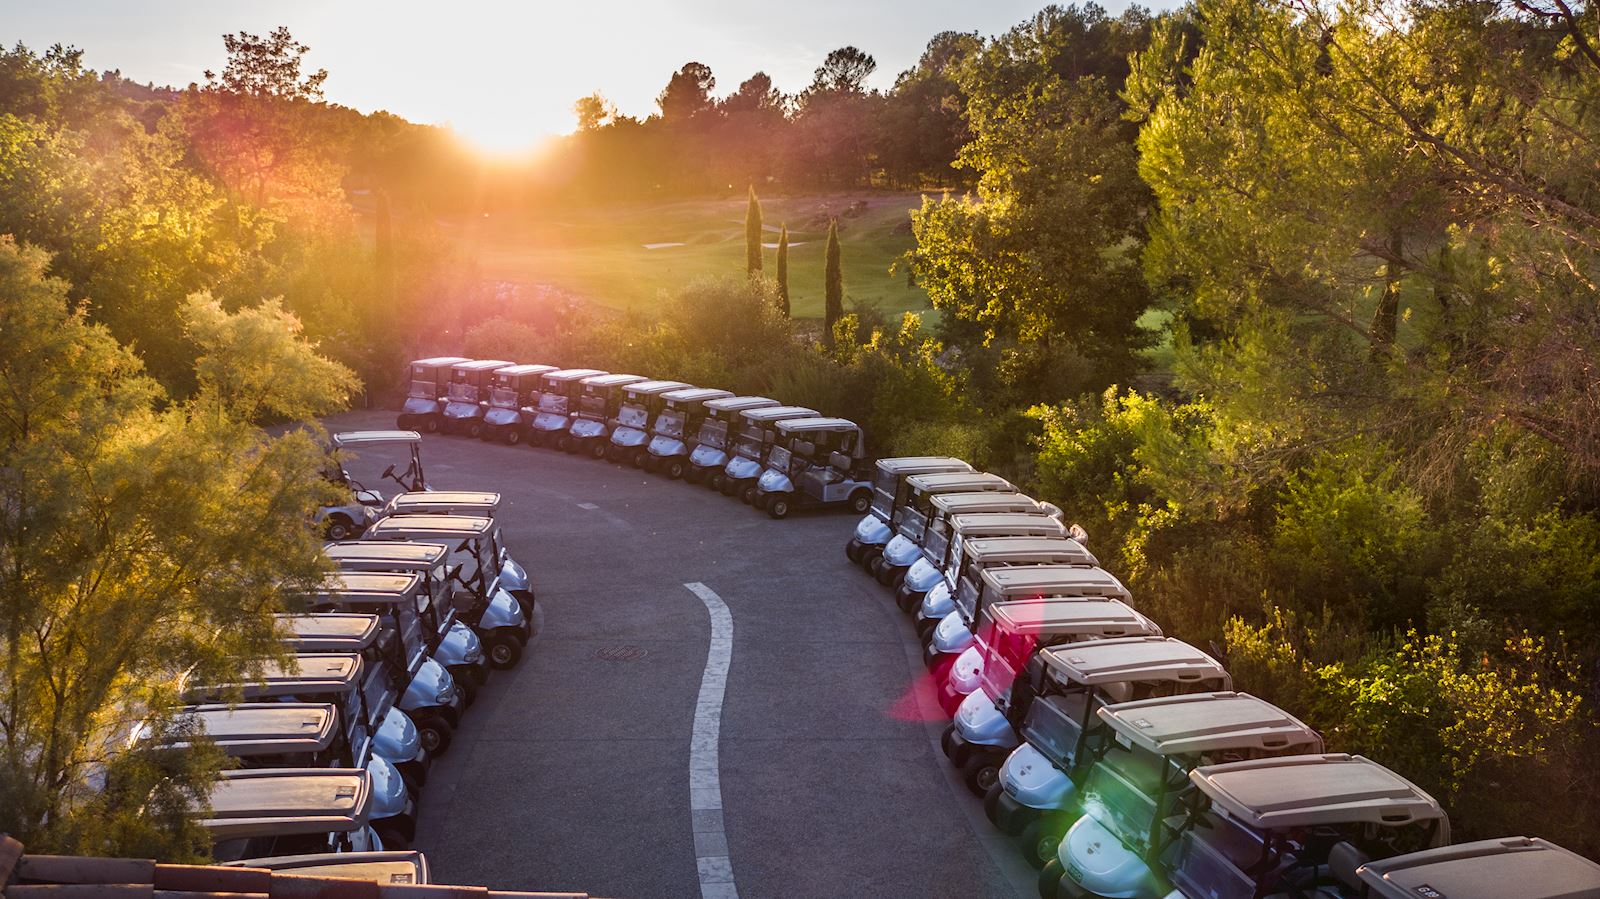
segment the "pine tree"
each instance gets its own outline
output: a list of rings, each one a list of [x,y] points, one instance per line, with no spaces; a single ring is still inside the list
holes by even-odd
[[[840,248],[837,231],[837,220],[830,221],[825,254],[825,289],[824,338],[827,343],[832,344],[834,326],[843,317],[843,282],[840,258]]]
[[[760,276],[763,270],[762,247],[762,210],[752,185],[749,190],[745,228],[747,265],[747,276],[752,278]]]
[[[786,225],[781,226],[776,259],[776,284],[780,310],[785,319],[791,316],[790,297],[788,283],[788,239]]]

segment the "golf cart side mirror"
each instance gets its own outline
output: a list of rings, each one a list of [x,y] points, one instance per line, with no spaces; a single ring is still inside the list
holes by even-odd
[[[1089,536],[1086,530],[1076,523],[1069,526],[1069,536],[1079,543],[1086,546],[1089,542]]]
[[[1064,512],[1059,507],[1052,503],[1048,502],[1040,501],[1039,505],[1046,514],[1059,522],[1064,518]]]

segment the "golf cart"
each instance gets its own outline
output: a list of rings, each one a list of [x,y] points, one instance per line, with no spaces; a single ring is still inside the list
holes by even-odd
[[[979,493],[1021,496],[1016,487],[1000,476],[983,472],[952,472],[946,473],[913,475],[907,479],[904,506],[894,511],[895,532],[878,555],[869,560],[868,569],[882,585],[896,588],[910,567],[920,557],[924,542],[930,532],[930,522],[938,518],[932,500],[939,495]],[[933,555],[941,556],[944,550],[945,530],[942,525],[931,529],[941,535]],[[1018,511],[1033,511],[1038,505],[1030,498],[1024,498],[1026,502]],[[1014,511],[1009,508],[996,511]]]
[[[953,718],[942,743],[947,755],[962,768],[968,787],[981,798],[994,783],[1004,758],[1020,741],[1010,723],[1013,684],[1018,674],[1043,649],[1083,641],[1162,635],[1159,626],[1117,599],[1068,599],[1008,601],[985,609],[979,625],[976,645],[956,663],[939,695],[941,705]],[[1017,707],[1025,706],[1031,694],[1019,689]]]
[[[443,544],[452,551],[445,565],[452,589],[451,604],[460,620],[473,628],[483,642],[492,667],[502,669],[513,667],[521,658],[523,647],[534,632],[534,620],[524,614],[522,605],[502,585],[500,574],[504,563],[495,522],[489,517],[458,515],[397,515],[380,520],[369,529],[368,536],[376,540],[401,540]]]
[[[1002,832],[1019,837],[1032,866],[1040,868],[1055,857],[1055,846],[1079,813],[1081,776],[1092,761],[1091,750],[1103,727],[1096,710],[1105,705],[1162,696],[1208,693],[1231,690],[1231,677],[1214,658],[1185,642],[1157,636],[1091,641],[1039,652],[1012,686],[1012,700],[1003,719],[982,727],[983,714],[974,716],[972,732],[990,731],[1015,747],[1000,766],[997,782],[985,795],[985,811]]]
[[[1085,813],[1059,844],[1057,862],[1041,874],[1040,893],[1046,897],[1093,895],[1155,899],[1172,896],[1206,899],[1215,896],[1313,896],[1322,899],[1353,899],[1363,892],[1357,869],[1370,861],[1449,844],[1449,824],[1445,812],[1431,796],[1392,771],[1363,757],[1340,754],[1286,756],[1207,765],[1188,772],[1193,789],[1181,790],[1173,814],[1158,817],[1150,807],[1150,787],[1103,780],[1106,791],[1085,802]],[[1118,838],[1124,826],[1129,833],[1149,834],[1129,846]]]
[[[1079,538],[1058,519],[1041,510],[1036,512],[994,513],[962,513],[948,517],[949,539],[942,557],[931,559],[927,552],[911,566],[896,593],[896,603],[907,613],[932,604],[937,611],[925,625],[928,629],[953,608],[952,573],[960,567],[965,540],[992,537]],[[919,616],[918,625],[925,620]],[[919,629],[919,637],[926,631]]]
[[[647,470],[661,469],[672,479],[682,478],[691,470],[690,447],[686,441],[699,432],[707,416],[706,404],[711,401],[734,398],[730,391],[713,388],[687,387],[666,392],[661,395],[663,406],[657,414],[651,428],[651,436],[641,466]]]
[[[543,375],[556,370],[554,365],[520,364],[494,370],[488,392],[487,407],[484,412],[481,438],[487,441],[500,440],[509,445],[515,445],[524,439],[539,401]]]
[[[1600,864],[1542,839],[1518,836],[1486,840],[1437,848],[1370,862],[1356,870],[1364,891],[1358,894],[1365,899],[1417,899],[1431,896],[1452,899],[1497,899],[1514,896],[1524,899],[1573,899],[1600,896]]]
[[[189,706],[180,713],[196,725],[206,738],[240,763],[242,768],[309,768],[352,767],[364,769],[369,776],[374,797],[368,823],[387,847],[402,849],[415,835],[415,805],[409,792],[415,787],[406,783],[391,762],[368,751],[368,744],[352,744],[341,726],[340,715],[334,705],[290,702],[247,703],[237,706],[217,705]],[[176,742],[167,745],[177,749],[188,743]]]
[[[977,513],[1048,514],[1046,506],[1021,493],[993,491],[968,493],[945,493],[932,495],[928,510],[924,513],[908,507],[902,515],[895,540],[903,538],[902,546],[908,545],[917,558],[941,559],[948,556],[953,535],[952,524],[957,516]],[[910,571],[909,567],[891,566],[881,554],[870,560],[866,568],[883,584],[897,591]],[[896,555],[903,558],[903,553],[897,548]]]
[[[950,551],[950,565],[942,573],[940,583],[944,584],[950,599],[946,616],[957,609],[964,591],[974,597],[982,589],[981,572],[990,569],[1029,566],[1066,566],[1089,569],[1098,567],[1098,560],[1079,543],[1069,537],[1056,536],[974,537],[962,540],[959,552]],[[926,602],[926,595],[911,594],[903,585],[897,592],[897,605],[919,608]],[[927,640],[927,635],[942,619],[919,619],[919,636]]]
[[[316,519],[328,540],[350,539],[362,533],[378,516],[377,510],[384,502],[380,491],[368,488],[350,475],[341,454],[344,450],[386,446],[406,447],[410,460],[407,470],[396,476],[394,464],[389,466],[379,478],[392,480],[408,491],[425,491],[427,486],[423,472],[420,450],[422,437],[416,431],[363,431],[339,432],[331,436],[329,450],[338,468],[328,478],[334,482],[351,490],[353,502],[340,506],[319,508]]]
[[[464,357],[449,356],[423,359],[411,362],[409,366],[407,395],[397,419],[397,429],[413,429],[429,433],[438,433],[444,421],[443,413],[451,378],[452,367],[457,364],[472,361]]]
[[[495,518],[502,498],[498,493],[470,491],[429,491],[403,494],[391,498],[380,517],[399,515],[456,515]],[[526,569],[511,556],[498,521],[494,520],[489,537],[499,569],[500,584],[519,603],[528,622],[533,623],[538,613],[534,594]]]
[[[742,496],[746,487],[753,488],[777,436],[776,423],[783,420],[821,417],[816,411],[805,407],[791,406],[767,406],[758,408],[739,411],[739,430],[734,438],[732,451],[723,470],[709,478],[708,485],[728,496]]]
[[[242,858],[294,854],[379,850],[384,847],[368,823],[373,800],[373,786],[365,770],[348,768],[286,768],[221,771],[209,797],[209,813],[198,821],[213,841],[212,856],[220,863]]]
[[[462,433],[475,438],[482,436],[484,412],[490,385],[494,371],[511,367],[514,363],[502,360],[471,360],[453,365],[447,392],[447,401],[443,413],[443,430],[447,433]]]
[[[647,380],[624,386],[622,402],[613,421],[609,444],[605,451],[607,458],[617,462],[627,462],[640,469],[649,454],[646,445],[657,417],[666,404],[662,395],[671,391],[693,387],[683,382],[664,380]]]
[[[896,515],[905,504],[909,493],[907,479],[913,475],[968,472],[973,470],[970,464],[956,458],[923,456],[880,459],[874,464],[873,491],[870,510],[858,523],[844,551],[851,562],[861,564],[870,556],[880,553],[893,535]]]
[[[697,429],[689,456],[690,466],[685,478],[692,483],[709,480],[713,489],[721,489],[720,477],[731,456],[734,439],[742,422],[742,412],[746,410],[780,406],[776,400],[753,396],[730,396],[707,401],[704,405],[704,417]]]
[[[375,614],[391,619],[407,643],[408,654],[416,652],[415,632],[426,652],[449,672],[466,702],[471,703],[478,688],[488,680],[489,664],[478,637],[469,626],[458,620],[452,602],[453,592],[445,563],[449,552],[443,544],[384,540],[365,540],[326,545],[323,552],[344,572],[383,572],[416,574],[422,581],[419,592],[376,592],[324,594],[315,600],[315,610]]]
[[[415,850],[330,853],[244,859],[228,862],[226,866],[256,868],[305,877],[353,879],[373,882],[383,885],[421,885],[430,883],[430,870],[424,854]]]
[[[531,444],[553,447],[565,451],[568,445],[568,430],[581,393],[581,380],[605,373],[592,369],[563,369],[544,373],[540,378],[541,387],[537,407],[527,435]]]
[[[953,609],[930,631],[924,652],[924,663],[941,678],[960,656],[974,645],[976,626],[985,607],[1007,600],[1094,597],[1118,599],[1131,604],[1131,595],[1117,578],[1100,568],[1085,567],[1075,563],[1043,564],[992,567],[978,571],[975,578],[963,580],[958,586]]]
[[[785,519],[795,508],[846,505],[857,515],[869,510],[872,496],[862,431],[853,421],[837,418],[784,419],[775,423],[778,438],[768,454],[765,469],[758,478],[751,504],[766,511],[774,519]]]
[[[598,460],[606,454],[611,423],[619,411],[622,398],[621,389],[627,385],[647,381],[643,376],[627,374],[600,374],[580,380],[577,409],[568,428],[568,439],[564,449],[568,452],[587,453]]]

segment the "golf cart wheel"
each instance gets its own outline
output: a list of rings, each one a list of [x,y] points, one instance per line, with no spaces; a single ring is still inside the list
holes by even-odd
[[[919,640],[926,643],[933,630],[937,627],[938,622],[936,619],[924,618],[919,617],[916,621],[915,628]]]
[[[860,564],[862,561],[862,554],[864,547],[858,539],[853,538],[845,545],[845,553],[848,560],[854,564]]]
[[[436,434],[440,432],[443,422],[441,416],[435,414],[423,415],[419,423],[422,431],[429,434]]]
[[[684,462],[680,459],[675,458],[666,462],[664,467],[664,471],[669,479],[676,480],[684,478],[686,473],[686,467]],[[690,475],[691,483],[694,477]]]
[[[1002,784],[997,784],[984,795],[983,805],[987,819],[998,829],[1003,830],[999,807],[999,799],[1003,792]]]
[[[570,440],[570,436],[563,432],[556,434],[553,440],[553,445],[558,451],[565,452],[569,452]],[[551,439],[547,438],[541,441],[542,445],[548,446],[552,445]]]
[[[1041,815],[1026,825],[1018,839],[1024,856],[1031,865],[1042,870],[1051,862],[1056,860],[1060,843],[1064,835],[1063,822],[1053,815]]]
[[[765,500],[767,515],[776,520],[787,518],[791,511],[791,501],[784,495],[775,495]]]
[[[498,632],[484,637],[485,648],[492,667],[502,670],[514,667],[520,660],[523,650],[521,641],[513,634]]]
[[[455,681],[456,689],[461,695],[464,707],[470,707],[476,700],[479,690],[479,685],[470,678],[457,678]]]
[[[890,577],[887,585],[897,590],[903,585],[909,570],[908,567],[887,566]]]
[[[492,425],[483,425],[480,430],[477,436],[482,440],[486,442],[492,442],[501,438],[502,426]]]
[[[940,741],[940,747],[942,751],[948,759],[954,759],[954,754],[957,748],[955,741],[955,726],[952,722],[944,730],[941,734]]]
[[[645,470],[649,469],[650,456],[647,450],[639,449],[634,452],[631,457],[632,466],[638,469]]]
[[[505,427],[500,435],[507,446],[514,446],[523,441],[523,432],[521,428],[516,426]]]
[[[483,436],[484,425],[481,420],[474,419],[469,421],[464,425],[464,429],[467,436],[476,439]]]
[[[871,492],[861,488],[850,495],[849,504],[851,510],[854,514],[861,515],[865,514],[871,506]]]
[[[873,572],[877,581],[882,585],[887,586],[893,586],[894,579],[897,572],[897,566],[889,564],[885,559],[878,563]]]
[[[969,756],[962,769],[964,779],[969,789],[976,795],[980,797],[984,796],[990,788],[998,782],[1001,760],[993,751],[976,751]]]
[[[967,695],[957,692],[942,675],[939,679],[942,682],[938,693],[938,702],[948,716],[953,717]]]
[[[1060,886],[1063,873],[1063,867],[1058,859],[1051,859],[1041,870],[1038,881],[1038,891],[1041,899],[1058,899],[1062,895]]]
[[[713,471],[705,478],[705,483],[711,490],[721,492],[725,482],[725,473],[718,471]]]
[[[755,506],[759,493],[759,488],[753,484],[745,487],[740,491],[740,499],[744,504]]]
[[[597,437],[590,448],[590,453],[593,458],[597,460],[602,460],[606,458],[609,453],[609,444],[601,442]]]
[[[443,717],[436,714],[421,715],[414,720],[421,744],[430,756],[439,757],[447,752],[453,739],[454,729]]]
[[[357,535],[358,531],[351,519],[342,514],[334,514],[329,516],[326,522],[324,533],[327,540],[337,542],[351,539]]]
[[[399,829],[393,826],[384,824],[377,824],[373,828],[384,851],[398,851],[410,849],[410,843]]]
[[[397,428],[401,430],[410,430],[413,426],[412,417],[408,414],[401,413],[397,416],[396,423]]]

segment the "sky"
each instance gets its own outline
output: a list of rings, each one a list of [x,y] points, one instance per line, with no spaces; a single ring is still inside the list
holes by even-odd
[[[573,129],[572,102],[598,89],[626,115],[647,116],[670,74],[689,60],[707,63],[717,77],[716,94],[727,94],[756,70],[766,71],[785,93],[799,92],[828,51],[851,43],[876,57],[879,67],[870,84],[887,89],[897,73],[913,65],[930,37],[945,29],[995,35],[1034,15],[1045,0],[806,0],[790,4],[768,0],[387,0],[161,0],[0,0],[0,41],[9,46],[19,41],[39,51],[57,42],[82,48],[89,68],[118,69],[131,80],[182,87],[223,66],[222,34],[242,30],[262,34],[282,24],[310,48],[307,66],[329,70],[325,91],[328,100],[364,111],[384,109],[416,122],[447,125],[485,150],[511,152]],[[1127,6],[1122,0],[1101,3],[1114,14]]]

